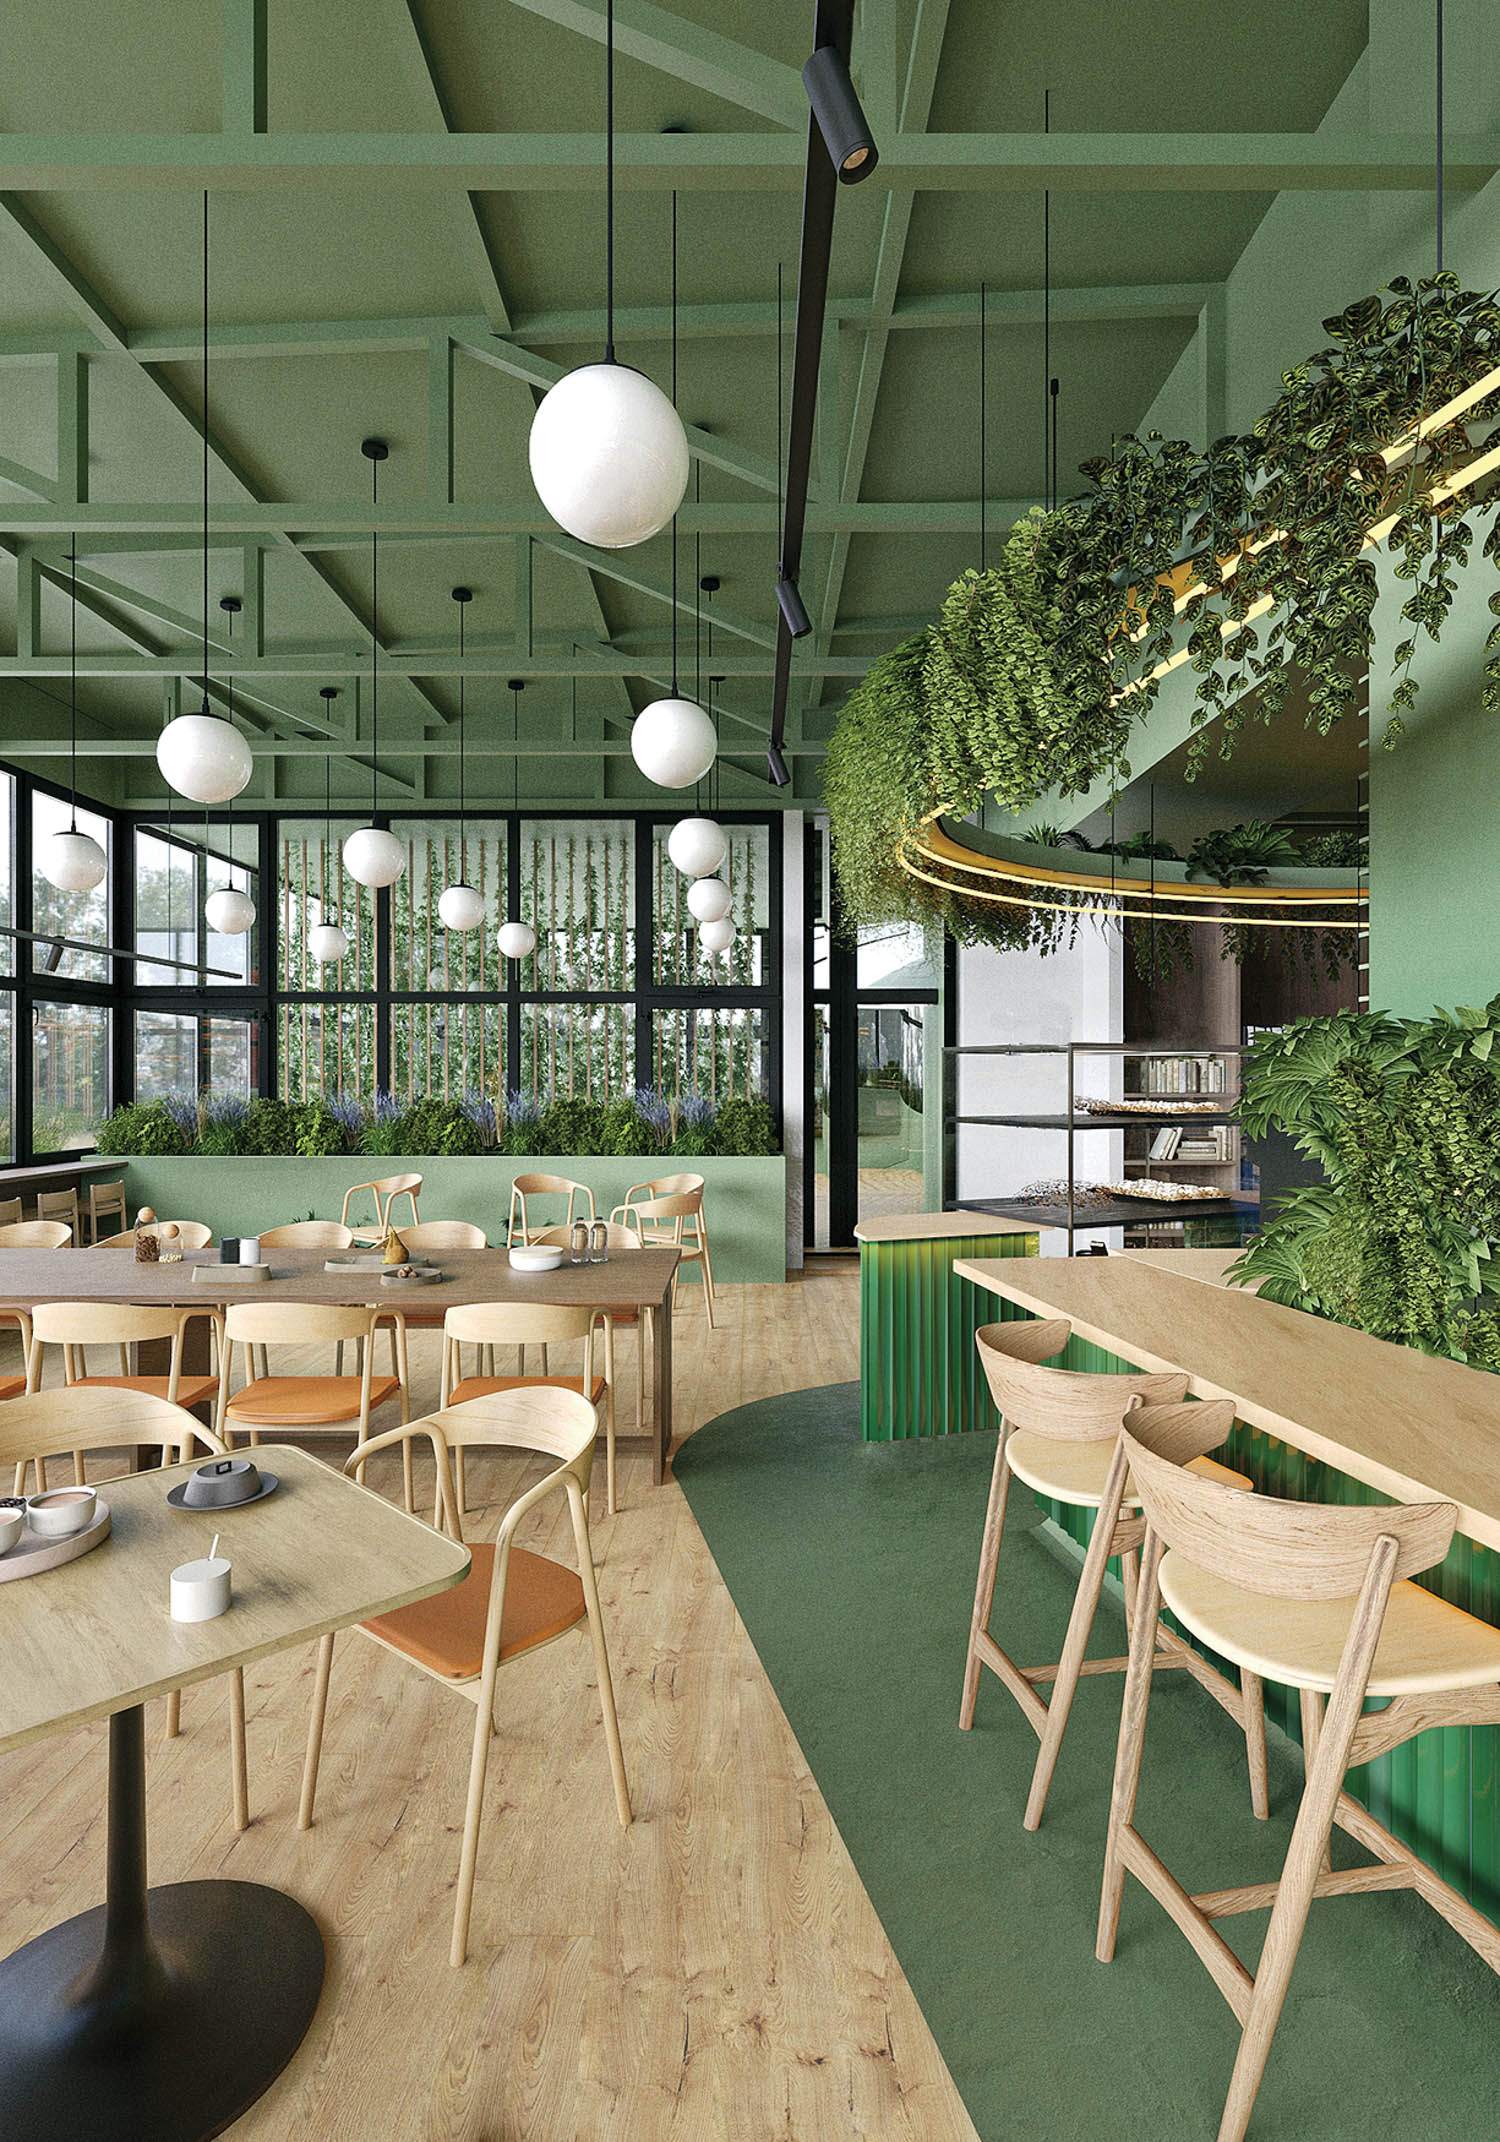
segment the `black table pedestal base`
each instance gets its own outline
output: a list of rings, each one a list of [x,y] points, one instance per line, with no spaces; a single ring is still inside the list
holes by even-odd
[[[325,1951],[316,1923],[298,1902],[269,1886],[215,1879],[146,1889],[144,1748],[141,1710],[135,1707],[110,1719],[108,1902],[44,1933],[0,1963],[0,2134],[32,2142],[209,2142],[248,2109],[284,2068],[308,2030],[322,1991]]]

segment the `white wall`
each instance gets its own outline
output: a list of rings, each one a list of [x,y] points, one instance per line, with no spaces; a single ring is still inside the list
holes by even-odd
[[[1072,947],[1046,955],[961,946],[958,981],[958,1038],[960,1047],[1011,1042],[1022,1044],[1119,1041],[1123,1031],[1123,967],[1119,932],[1111,926],[1085,920]],[[958,1199],[1008,1196],[1033,1180],[1066,1175],[1066,1138],[1063,1131],[966,1124],[958,1128],[955,1189]],[[1066,1114],[1067,1058],[1054,1055],[958,1058],[958,1114]],[[1074,1166],[1079,1179],[1119,1179],[1123,1165],[1123,1137],[1119,1131],[1094,1131],[1078,1135]],[[1110,1056],[1075,1060],[1078,1095],[1118,1096],[1121,1090],[1122,1059]],[[1042,1254],[1066,1255],[1066,1235],[1049,1229],[1042,1234]],[[1078,1238],[1080,1247],[1097,1238],[1118,1249],[1120,1230],[1092,1230]]]

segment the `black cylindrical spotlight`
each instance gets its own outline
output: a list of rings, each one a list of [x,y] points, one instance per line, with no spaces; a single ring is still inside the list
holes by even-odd
[[[772,784],[779,788],[783,788],[789,785],[791,776],[781,749],[776,743],[772,742],[768,747],[767,756],[768,773]]]
[[[791,637],[795,640],[807,635],[811,629],[811,622],[795,580],[787,575],[778,579],[776,594],[780,611]]]
[[[827,148],[841,183],[854,184],[868,177],[878,163],[878,149],[851,81],[846,63],[837,48],[831,45],[818,48],[803,68],[802,77]]]

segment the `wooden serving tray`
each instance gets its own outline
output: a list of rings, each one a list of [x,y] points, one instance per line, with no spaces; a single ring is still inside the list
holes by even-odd
[[[382,1275],[381,1284],[390,1287],[408,1287],[441,1281],[445,1275],[440,1270],[428,1268],[415,1270],[412,1275],[398,1279],[394,1274]]]
[[[208,1284],[250,1284],[269,1281],[272,1275],[272,1267],[267,1263],[248,1265],[213,1263],[196,1263],[193,1268],[194,1280]]]
[[[96,1518],[80,1531],[62,1539],[48,1539],[36,1536],[27,1523],[16,1546],[0,1557],[0,1583],[29,1577],[77,1559],[102,1543],[111,1530],[111,1513],[108,1505],[101,1500],[96,1503]]]

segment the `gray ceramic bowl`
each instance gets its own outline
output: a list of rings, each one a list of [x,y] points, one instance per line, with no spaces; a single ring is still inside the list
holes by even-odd
[[[231,1507],[255,1498],[261,1490],[261,1476],[254,1462],[242,1457],[214,1458],[198,1466],[185,1482],[182,1497],[183,1506],[190,1509],[218,1509]]]

